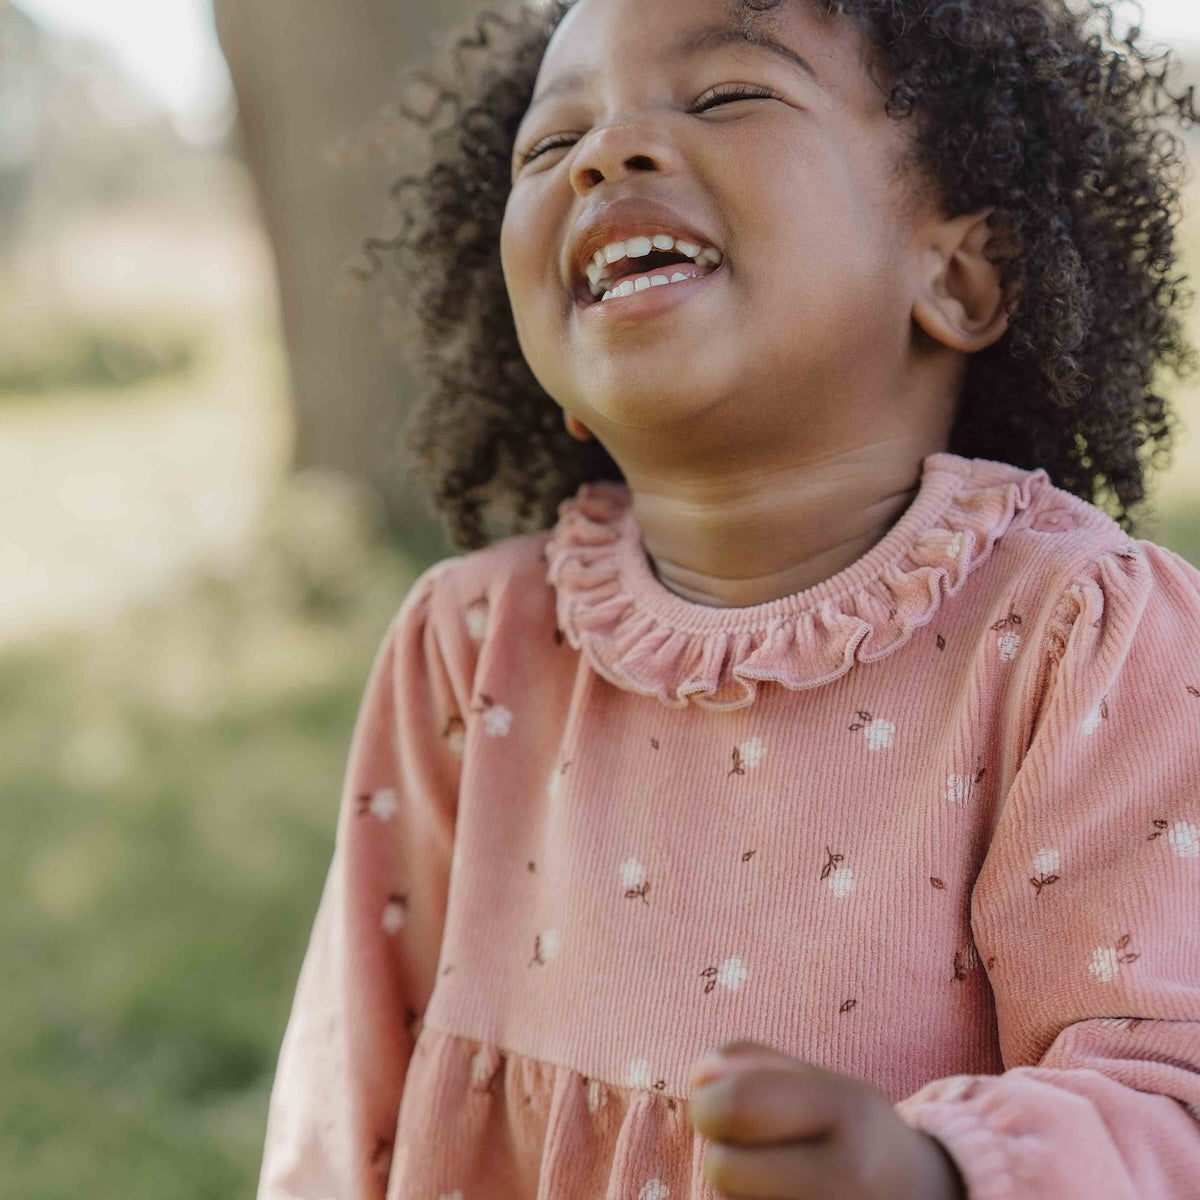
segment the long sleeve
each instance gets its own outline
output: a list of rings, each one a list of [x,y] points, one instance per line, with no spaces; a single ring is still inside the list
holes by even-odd
[[[429,610],[440,563],[415,582],[376,657],[356,723],[338,819],[335,847],[283,1040],[270,1105],[258,1200],[381,1200],[386,1190],[395,1128],[418,1019],[423,1013],[435,980],[445,918],[460,771],[454,718],[458,707]]]
[[[896,1105],[906,1122],[938,1138],[960,1166],[971,1200],[1191,1200],[1200,1199],[1200,573],[1160,546],[1142,543],[1102,558],[1070,584],[1047,626],[1048,683],[1024,758],[998,811],[992,839],[972,896],[971,919],[978,956],[993,988],[1004,1071],[1001,1075],[962,1075],[933,1081]]]

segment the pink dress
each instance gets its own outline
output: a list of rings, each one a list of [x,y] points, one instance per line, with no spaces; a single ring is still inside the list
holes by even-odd
[[[1200,573],[1168,550],[1129,538],[1099,510],[1051,486],[1044,473],[938,453],[926,459],[918,496],[878,545],[836,577],[796,595],[748,608],[701,607],[672,594],[653,574],[623,485],[590,484],[561,506],[557,527],[436,564],[411,589],[376,660],[355,733],[332,861],[283,1043],[272,1098],[258,1200],[680,1200],[716,1196],[701,1170],[705,1142],[686,1121],[687,1071],[696,1057],[726,1041],[747,1037],[877,1085],[909,1123],[939,1138],[959,1165],[973,1200],[1194,1200],[1200,1196]]]

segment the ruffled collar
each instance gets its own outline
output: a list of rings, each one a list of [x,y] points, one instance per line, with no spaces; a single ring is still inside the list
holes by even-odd
[[[594,669],[616,686],[682,708],[690,702],[711,709],[736,709],[753,703],[759,682],[773,681],[795,690],[817,687],[845,674],[857,662],[873,662],[895,651],[931,619],[946,598],[954,596],[1020,512],[1030,506],[1035,489],[1050,484],[1044,470],[1025,471],[1006,464],[937,452],[925,458],[918,493],[902,516],[868,553],[835,576],[801,592],[750,607],[713,607],[688,601],[669,590],[655,575],[633,513],[631,489],[618,482],[587,483],[558,507],[559,518],[546,545],[547,579],[556,588],[558,624],[573,647],[584,652]]]

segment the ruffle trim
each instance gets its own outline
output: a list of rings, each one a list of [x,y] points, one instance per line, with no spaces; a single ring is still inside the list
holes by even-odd
[[[901,648],[988,557],[997,541],[1049,480],[1044,470],[1026,471],[1005,464],[941,453],[926,457],[917,497],[879,543],[850,567],[810,589],[760,605],[730,609],[697,604],[679,597],[659,581],[644,550],[627,485],[614,482],[587,483],[558,507],[559,518],[546,547],[547,579],[556,588],[558,624],[572,646],[583,652],[599,674],[622,689],[656,698],[672,708],[692,704],[716,710],[738,709],[754,702],[759,682],[775,682],[795,691],[817,687],[842,676],[857,662],[874,662]]]

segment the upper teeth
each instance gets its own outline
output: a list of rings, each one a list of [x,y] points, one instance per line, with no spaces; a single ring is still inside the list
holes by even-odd
[[[645,257],[653,251],[669,252],[676,251],[702,266],[718,267],[723,260],[720,251],[664,234],[656,234],[652,236],[642,236],[610,243],[596,252],[586,269],[587,276],[592,293],[598,296],[606,290],[606,275],[611,265],[624,259]]]

